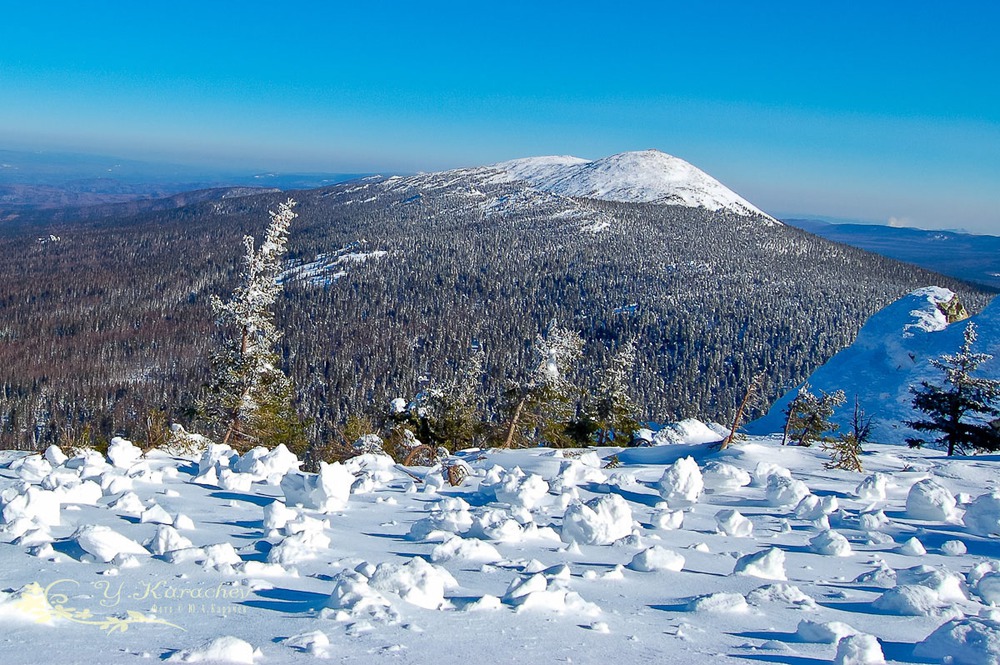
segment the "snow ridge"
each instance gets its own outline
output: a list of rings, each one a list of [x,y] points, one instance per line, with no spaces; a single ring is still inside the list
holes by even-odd
[[[524,181],[541,190],[564,196],[591,198],[613,201],[675,205],[704,208],[711,211],[725,210],[747,216],[760,216],[775,224],[778,222],[707,174],[684,160],[657,150],[646,150],[618,154],[592,161],[570,156],[549,156],[520,159],[494,164],[490,168],[500,173],[494,181],[501,182]]]

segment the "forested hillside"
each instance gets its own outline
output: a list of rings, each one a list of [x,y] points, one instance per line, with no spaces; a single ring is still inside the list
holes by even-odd
[[[989,295],[956,281],[816,237],[761,217],[686,207],[564,198],[498,179],[490,169],[469,169],[407,178],[373,179],[291,194],[299,201],[277,320],[285,332],[282,351],[315,440],[322,440],[351,414],[379,412],[393,396],[411,397],[429,382],[447,380],[476,347],[485,353],[484,407],[492,415],[506,381],[527,370],[534,338],[552,319],[581,333],[587,344],[580,378],[586,385],[622,342],[634,339],[638,357],[631,386],[644,418],[659,421],[697,415],[706,419],[728,419],[753,373],[766,371],[769,399],[804,377],[852,339],[868,316],[907,292],[930,283],[951,287],[974,312]],[[33,222],[0,227],[0,403],[3,446],[34,447],[75,438],[89,425],[103,438],[117,432],[138,438],[152,409],[197,428],[185,415],[204,385],[215,334],[209,297],[232,289],[245,233],[262,235],[269,209],[288,194],[258,194],[99,220]]]

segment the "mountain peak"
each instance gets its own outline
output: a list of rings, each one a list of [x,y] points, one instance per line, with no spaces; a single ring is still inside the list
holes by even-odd
[[[570,156],[548,156],[519,159],[496,164],[489,167],[502,173],[498,179],[502,181],[525,181],[540,189],[561,195],[614,201],[656,203],[704,208],[712,211],[725,210],[744,215],[763,216],[773,223],[777,222],[715,179],[684,160],[655,149],[624,152],[593,161]]]

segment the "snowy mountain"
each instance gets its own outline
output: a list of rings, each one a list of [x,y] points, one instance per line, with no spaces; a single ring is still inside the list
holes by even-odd
[[[939,383],[943,380],[942,372],[931,365],[930,360],[959,350],[967,320],[976,323],[979,338],[972,350],[993,354],[995,358],[980,367],[980,376],[1000,379],[1000,299],[996,299],[976,316],[968,318],[953,291],[938,287],[927,287],[911,293],[872,316],[862,328],[853,344],[837,354],[807,379],[812,390],[844,391],[848,401],[833,419],[843,428],[849,425],[855,395],[865,411],[877,418],[873,424],[873,441],[904,444],[906,437],[917,436],[916,432],[901,423],[916,416],[911,406],[913,396],[908,389],[924,380]],[[784,424],[784,410],[798,391],[796,387],[774,403],[766,415],[749,426],[748,431],[758,433],[781,431]]]
[[[657,150],[647,150],[622,153],[592,161],[569,156],[553,156],[519,159],[496,164],[490,167],[502,172],[497,181],[524,181],[539,189],[563,196],[590,198],[611,201],[662,204],[704,208],[710,211],[725,210],[739,214],[764,217],[772,223],[779,223],[712,177],[685,161]]]

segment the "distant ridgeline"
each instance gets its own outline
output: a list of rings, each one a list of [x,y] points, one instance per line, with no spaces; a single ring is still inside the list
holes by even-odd
[[[972,312],[982,308],[989,296],[966,284],[807,234],[771,219],[693,166],[664,154],[649,150],[591,162],[570,158],[545,158],[403,178],[372,178],[291,194],[299,201],[277,321],[285,333],[282,352],[317,441],[349,415],[381,412],[394,397],[410,398],[430,383],[447,380],[476,347],[486,355],[482,399],[489,414],[509,379],[526,370],[535,337],[552,319],[581,333],[586,343],[581,378],[592,382],[617,347],[634,338],[638,356],[631,389],[647,420],[662,421],[692,416],[728,421],[754,373],[765,371],[771,401],[851,342],[869,315],[914,289],[934,283],[953,289]],[[88,426],[105,439],[113,433],[139,437],[153,408],[188,424],[184,410],[204,387],[215,330],[208,297],[230,293],[239,264],[244,233],[261,237],[269,210],[289,194],[265,193],[207,200],[168,209],[131,208],[124,214],[98,219],[38,218],[34,223],[0,226],[0,445],[35,447],[77,436]]]

